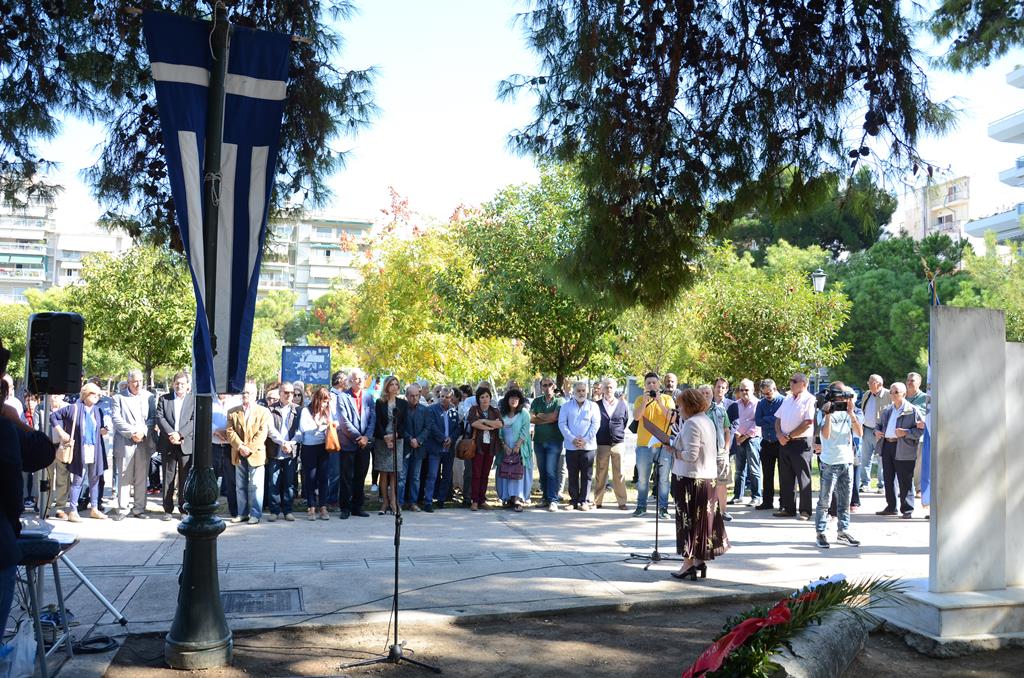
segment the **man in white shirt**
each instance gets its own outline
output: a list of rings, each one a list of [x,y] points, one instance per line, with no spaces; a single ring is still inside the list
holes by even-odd
[[[890,393],[884,387],[884,380],[880,375],[872,374],[867,381],[867,389],[862,397],[860,407],[864,417],[863,426],[865,433],[861,439],[859,475],[860,493],[866,492],[869,488],[871,473],[872,460],[878,460],[880,448],[876,443],[875,432],[883,410],[891,401]],[[880,490],[883,484],[883,474],[879,463],[878,484]]]
[[[826,549],[830,546],[826,535],[827,513],[834,494],[836,501],[836,513],[838,521],[837,542],[857,547],[861,543],[849,533],[850,511],[855,453],[853,446],[853,435],[860,436],[864,434],[861,423],[855,414],[854,395],[842,382],[832,382],[827,390],[833,400],[824,403],[819,413],[821,448],[819,459],[820,479],[820,488],[815,520],[817,547]]]
[[[568,474],[568,489],[573,509],[587,511],[592,507],[590,500],[592,472],[597,450],[596,436],[600,425],[600,414],[597,404],[588,398],[588,387],[585,381],[577,381],[573,387],[573,398],[562,405],[559,411],[558,427],[563,436]]]
[[[124,488],[126,484],[132,488],[133,501],[130,515],[136,518],[146,519],[146,486],[152,447],[150,432],[155,422],[155,399],[152,393],[143,387],[143,373],[136,369],[128,373],[125,388],[113,398],[112,419],[114,434],[112,484],[118,510],[111,516],[117,521],[123,517],[121,513]]]
[[[780,510],[772,514],[777,517],[797,517],[797,507],[794,494],[794,485],[799,489],[799,520],[811,519],[812,499],[810,467],[815,406],[815,397],[807,392],[807,376],[798,372],[790,380],[790,392],[776,413],[775,427],[780,446],[779,468],[780,472]]]

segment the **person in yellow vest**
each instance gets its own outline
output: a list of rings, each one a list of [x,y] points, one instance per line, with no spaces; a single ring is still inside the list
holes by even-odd
[[[669,432],[675,403],[671,395],[660,393],[661,383],[659,375],[651,371],[644,376],[645,392],[636,399],[633,409],[633,417],[637,424],[636,464],[638,469],[637,496],[637,504],[633,516],[638,518],[647,512],[647,500],[652,466],[657,463],[658,473],[658,509],[661,518],[668,518],[668,499],[673,458],[671,451],[664,451],[661,444],[651,433],[644,421],[649,421],[659,429],[667,434]]]
[[[259,524],[262,516],[262,506],[264,475],[263,467],[266,463],[266,452],[265,443],[269,433],[270,411],[256,402],[257,388],[255,382],[247,382],[242,393],[242,404],[228,411],[226,436],[231,447],[232,463],[235,469],[238,515],[231,519],[232,523],[248,522],[253,525]]]

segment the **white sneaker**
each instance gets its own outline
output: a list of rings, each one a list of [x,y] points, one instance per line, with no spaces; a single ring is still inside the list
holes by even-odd
[[[550,512],[556,512],[560,509],[559,508],[558,504],[556,502],[552,502],[548,504],[547,510]]]
[[[379,492],[379,488],[377,484],[371,484],[370,491],[371,492]]]

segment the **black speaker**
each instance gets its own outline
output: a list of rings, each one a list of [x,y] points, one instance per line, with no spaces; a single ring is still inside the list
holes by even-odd
[[[84,328],[84,319],[78,313],[63,313],[48,312],[32,314],[29,318],[26,357],[26,383],[28,391],[37,394],[77,394],[81,389]]]

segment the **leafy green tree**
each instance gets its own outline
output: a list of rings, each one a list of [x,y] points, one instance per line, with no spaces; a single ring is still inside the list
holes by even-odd
[[[842,188],[838,176],[832,175],[820,200],[797,209],[781,213],[773,206],[762,206],[750,215],[733,221],[728,235],[740,251],[751,251],[760,262],[768,246],[779,240],[785,240],[799,247],[817,245],[828,250],[833,258],[838,258],[841,253],[858,251],[868,248],[877,241],[883,227],[890,222],[898,201],[892,194],[876,184],[870,170],[862,166]]]
[[[5,85],[0,94],[0,192],[9,202],[32,197],[52,198],[55,188],[36,178],[55,163],[39,155],[38,143],[54,138],[61,131],[61,115],[105,123],[107,136],[97,164],[86,172],[96,197],[107,207],[106,221],[126,228],[135,237],[180,246],[174,222],[152,79],[141,30],[141,16],[123,13],[123,3],[88,0],[57,0],[39,3],[4,2],[1,15],[7,37],[0,51],[0,76]],[[310,0],[232,0],[228,19],[236,24],[304,36],[311,42],[293,43],[290,54],[289,83],[272,199],[275,210],[298,199],[309,207],[321,207],[330,202],[326,179],[343,165],[345,155],[336,149],[338,138],[365,128],[375,111],[371,93],[373,70],[346,70],[337,65],[341,38],[334,26],[354,9],[348,0],[323,3]],[[192,0],[147,0],[138,4],[145,8],[172,11],[190,17],[207,18],[215,3]]]
[[[456,224],[458,237],[467,250],[469,270],[461,274],[460,282],[442,286],[449,306],[455,310],[459,325],[474,337],[506,336],[521,340],[536,370],[557,375],[558,382],[586,367],[597,351],[600,338],[610,330],[619,313],[600,293],[570,285],[558,270],[563,254],[579,243],[583,191],[572,169],[567,167],[543,166],[539,183],[506,187],[481,209]]]
[[[944,303],[964,307],[977,307],[1003,310],[1006,315],[1006,333],[1008,341],[1024,342],[1024,254],[1016,243],[1010,244],[1008,252],[1000,251],[994,233],[985,233],[985,255],[978,255],[971,251],[966,252],[964,259],[964,268],[970,277],[960,277],[959,286],[952,298],[939,298]]]
[[[905,235],[878,242],[866,251],[851,255],[848,260],[834,264],[830,269],[831,279],[839,282],[853,303],[850,319],[839,334],[840,340],[850,344],[851,349],[844,363],[831,371],[835,377],[854,384],[863,383],[871,373],[878,373],[889,382],[905,376],[908,371],[925,372],[929,325],[928,309],[930,297],[925,267],[936,274],[938,291],[941,300],[952,299],[967,275],[959,269],[969,245],[965,242],[954,242],[947,235],[933,234],[918,242]]]
[[[254,323],[246,376],[261,385],[270,383],[279,379],[281,368],[281,349],[283,342],[277,329],[273,323],[264,318],[257,318]]]
[[[641,306],[635,306],[625,311],[616,323],[616,347],[626,375],[641,376],[650,371],[662,374],[671,370],[683,381],[689,381],[694,357],[691,352],[696,343],[696,332],[694,307],[688,303],[688,295],[684,292],[664,308],[654,312]]]
[[[371,373],[394,374],[404,381],[424,379],[434,382],[475,381],[481,379],[529,378],[530,372],[521,346],[506,336],[480,335],[470,338],[463,334],[438,290],[436,281],[458,261],[468,257],[447,229],[436,228],[414,233],[409,237],[398,231],[386,235],[374,246],[375,256],[364,268],[364,278],[352,301],[350,330],[359,365]]]
[[[255,320],[263,321],[264,325],[273,329],[281,341],[290,345],[297,343],[306,333],[306,315],[295,307],[297,296],[292,290],[272,290],[262,298],[257,300],[255,311]]]
[[[707,381],[722,375],[733,381],[743,378],[757,379],[771,377],[779,381],[794,371],[840,364],[850,349],[849,345],[836,339],[850,312],[850,301],[837,285],[819,295],[815,293],[806,272],[795,267],[781,267],[775,270],[754,268],[751,257],[736,258],[732,252],[725,247],[713,252],[708,266],[714,273],[686,294],[686,303],[695,309],[694,325],[698,348],[697,372]]]
[[[195,317],[195,302],[187,267],[183,257],[164,248],[141,246],[115,257],[105,254],[94,255],[86,259],[81,278],[82,283],[69,291],[73,308],[82,314],[86,322],[86,339],[98,345],[114,349],[139,365],[151,380],[153,369],[160,366],[183,367],[191,363],[191,340]]]
[[[636,4],[609,0],[539,0],[521,17],[528,43],[540,59],[539,74],[511,76],[499,91],[504,97],[527,91],[536,102],[536,118],[512,135],[513,147],[545,159],[577,164],[583,186],[584,234],[569,257],[570,270],[580,279],[609,292],[620,305],[668,303],[681,286],[698,281],[702,273],[694,264],[712,236],[721,236],[732,221],[758,204],[801,205],[807,196],[818,195],[836,172],[844,172],[877,149],[884,166],[908,168],[919,160],[914,149],[920,134],[948,129],[953,109],[929,99],[924,73],[914,49],[914,31],[899,0],[833,2],[799,0],[707,2],[656,0]]]
[[[20,378],[23,373],[28,321],[28,317],[31,313],[30,309],[26,304],[16,303],[1,303],[0,308],[0,339],[5,347],[11,352],[11,358],[6,371],[15,379]]]

